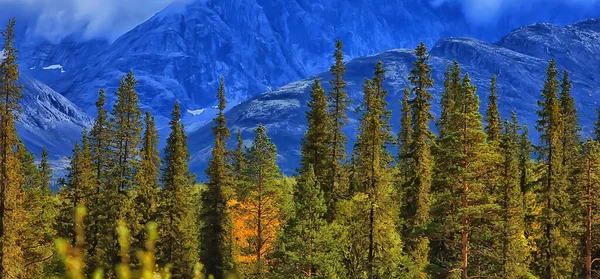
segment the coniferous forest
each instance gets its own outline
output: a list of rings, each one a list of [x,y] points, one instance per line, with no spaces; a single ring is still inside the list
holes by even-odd
[[[336,41],[330,81],[314,80],[306,110],[307,129],[301,145],[301,162],[294,177],[283,176],[277,164],[277,147],[270,141],[268,128],[258,124],[253,142],[246,147],[239,131],[231,131],[227,125],[225,80],[215,89],[219,112],[213,122],[214,143],[206,174],[207,182],[199,183],[189,169],[190,156],[179,104],[174,103],[165,148],[161,152],[154,116],[139,107],[134,72],[124,75],[116,92],[98,92],[97,113],[94,124],[73,147],[66,176],[58,179],[58,193],[49,189],[53,178],[46,151],[38,163],[17,136],[15,124],[19,117],[21,90],[14,38],[15,20],[11,20],[3,34],[4,59],[0,63],[0,278],[120,278],[216,278],[465,278],[600,278],[599,216],[595,216],[600,202],[600,120],[592,136],[582,135],[568,74],[552,61],[548,63],[545,82],[540,85],[536,127],[521,125],[517,115],[500,115],[495,76],[490,76],[489,88],[474,88],[468,75],[457,62],[446,65],[442,98],[437,101],[430,92],[434,85],[426,45],[418,45],[402,101],[400,119],[393,119],[386,100],[385,64],[374,64],[372,76],[365,78],[359,110],[360,123],[352,150],[346,150],[348,139],[343,132],[351,105],[346,90],[343,42]],[[430,109],[435,101],[441,103],[441,113],[435,119]],[[529,129],[536,129],[540,136],[535,145],[529,137]],[[106,94],[117,95],[113,108],[107,107]],[[488,95],[488,108],[481,108],[479,95]],[[402,124],[398,134],[391,131],[392,122]],[[326,93],[321,84],[327,82],[332,88]],[[238,138],[234,146],[227,145],[231,138]]]

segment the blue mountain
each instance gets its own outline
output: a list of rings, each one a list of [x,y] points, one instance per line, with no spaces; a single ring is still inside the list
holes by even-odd
[[[568,70],[573,81],[573,93],[584,129],[584,133],[589,134],[596,117],[596,109],[600,100],[600,48],[600,20],[588,20],[565,26],[546,24],[534,24],[517,29],[493,44],[472,38],[454,37],[440,39],[430,50],[435,85],[432,91],[435,97],[433,108],[435,114],[439,114],[439,104],[446,64],[456,60],[461,64],[464,73],[468,72],[480,96],[482,114],[485,110],[490,80],[495,73],[498,77],[499,106],[503,117],[509,117],[512,110],[516,112],[521,122],[527,125],[536,137],[535,128],[537,104],[545,77],[545,69],[550,59],[554,58],[561,69]],[[241,130],[246,144],[250,143],[255,128],[260,122],[266,126],[268,134],[278,147],[279,162],[286,173],[292,174],[298,165],[300,152],[300,141],[306,129],[305,114],[311,84],[316,76],[325,82],[331,79],[330,72],[323,72],[312,77],[294,82],[241,103],[227,112],[228,124],[233,131]],[[374,55],[353,59],[347,63],[348,94],[353,101],[353,109],[362,101],[362,86],[365,77],[370,77],[378,60],[382,61],[386,71],[385,87],[389,91],[387,100],[392,113],[391,123],[396,132],[399,127],[399,103],[405,86],[409,86],[408,75],[415,57],[410,49],[394,49]],[[190,134],[189,143],[192,153],[193,169],[200,174],[206,165],[213,138],[210,124]],[[350,110],[350,120],[346,132],[350,139],[348,151],[355,139],[358,122],[356,115]],[[329,85],[324,83],[325,90],[329,90]]]

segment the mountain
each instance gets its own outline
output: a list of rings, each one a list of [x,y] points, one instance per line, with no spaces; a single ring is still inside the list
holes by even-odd
[[[272,89],[326,70],[331,61],[331,51],[335,38],[345,41],[347,57],[355,58],[399,47],[414,47],[420,40],[432,45],[439,38],[449,36],[470,36],[481,39],[495,39],[512,28],[519,26],[527,19],[516,16],[506,16],[498,19],[498,23],[481,27],[474,26],[465,18],[461,6],[452,1],[436,1],[444,4],[432,6],[432,0],[327,0],[319,1],[297,0],[179,0],[108,45],[103,42],[84,43],[68,38],[66,44],[53,46],[46,60],[33,59],[24,62],[23,68],[35,68],[36,76],[92,115],[96,93],[103,86],[109,93],[115,90],[122,75],[133,69],[139,81],[138,90],[143,108],[151,110],[156,114],[159,127],[167,124],[173,101],[178,100],[188,112],[184,121],[189,129],[195,129],[211,119],[219,77],[224,75],[228,88],[228,99],[235,104]],[[556,22],[572,17],[570,13],[539,13],[542,18]],[[43,46],[31,50],[41,50],[42,54],[48,52]],[[40,67],[54,67],[54,71],[40,70]],[[73,52],[72,56],[63,58],[61,54]],[[68,65],[70,61],[82,61],[76,65]],[[109,104],[115,96],[108,94]]]
[[[435,85],[432,91],[435,97],[433,108],[434,114],[440,113],[439,100],[443,84],[443,73],[447,64],[456,59],[461,65],[464,73],[468,71],[480,97],[482,114],[485,110],[490,79],[494,74],[498,75],[499,103],[503,117],[509,117],[511,109],[515,111],[522,122],[526,123],[536,138],[535,129],[537,104],[545,77],[545,69],[550,58],[555,58],[561,69],[567,69],[573,81],[573,93],[584,129],[584,133],[589,133],[595,119],[600,95],[600,53],[600,21],[592,19],[565,26],[546,24],[534,24],[517,29],[494,43],[488,43],[477,39],[452,37],[439,40],[430,51]],[[300,150],[300,141],[306,128],[305,117],[309,95],[308,91],[314,77],[327,81],[331,79],[329,72],[324,72],[313,77],[294,82],[269,92],[264,93],[240,104],[227,112],[228,124],[232,131],[241,130],[246,144],[253,138],[253,130],[260,122],[265,125],[269,135],[278,147],[279,162],[286,173],[291,174],[298,165]],[[377,61],[381,60],[387,71],[385,85],[389,91],[387,100],[392,113],[391,123],[395,132],[399,127],[399,103],[404,87],[408,85],[408,75],[415,57],[410,49],[394,49],[370,56],[355,59],[347,62],[347,73],[345,78],[348,83],[348,92],[356,107],[362,99],[362,86],[365,77],[371,77]],[[212,143],[211,123],[189,135],[188,142],[192,153],[193,169],[197,174],[201,174],[209,157]],[[348,150],[355,139],[357,123],[357,116],[349,112],[350,120],[346,132],[350,139]],[[327,91],[330,85],[325,82],[324,86]]]
[[[81,133],[84,128],[90,128],[92,124],[92,119],[79,108],[60,94],[56,92],[43,83],[30,77],[22,74],[19,79],[19,83],[23,86],[21,104],[23,113],[21,114],[17,123],[17,132],[29,150],[39,155],[42,147],[46,147],[51,155],[51,159],[56,161],[61,159],[65,156],[70,155],[74,143],[81,139]]]

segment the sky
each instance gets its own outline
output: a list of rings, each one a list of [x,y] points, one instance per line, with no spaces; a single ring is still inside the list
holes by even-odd
[[[20,20],[26,22],[30,34],[41,35],[53,41],[58,41],[67,36],[76,33],[85,39],[102,38],[111,41],[149,18],[170,4],[175,1],[190,1],[188,0],[0,0],[0,21],[15,16]],[[495,24],[498,20],[507,15],[531,17],[532,22],[558,16],[562,12],[575,13],[572,18],[580,18],[592,8],[600,9],[600,0],[425,0],[435,7],[443,7],[444,3],[458,4],[468,22],[475,26]],[[380,1],[378,0],[362,0],[366,1]]]

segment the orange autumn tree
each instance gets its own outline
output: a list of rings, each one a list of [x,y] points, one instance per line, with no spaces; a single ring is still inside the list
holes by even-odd
[[[255,131],[256,135],[252,146],[245,151],[245,166],[240,184],[237,190],[236,199],[228,201],[228,207],[231,213],[233,224],[234,257],[239,264],[239,272],[246,278],[259,278],[267,272],[268,256],[272,253],[277,235],[284,221],[284,212],[281,200],[283,192],[277,180],[281,173],[276,163],[277,150],[275,146],[268,137],[264,126],[260,125]]]

